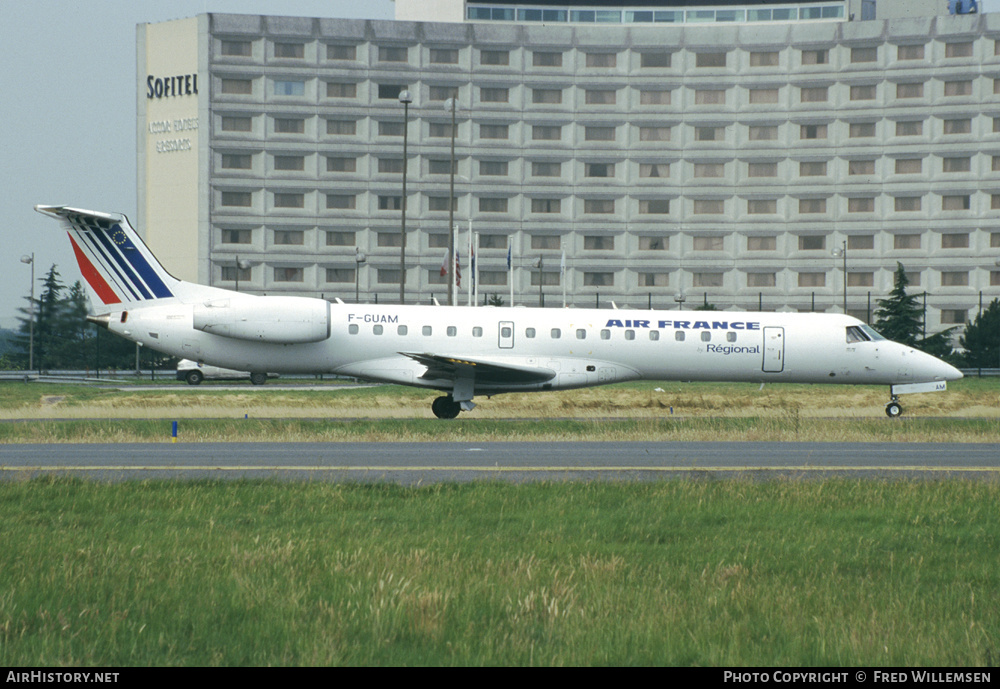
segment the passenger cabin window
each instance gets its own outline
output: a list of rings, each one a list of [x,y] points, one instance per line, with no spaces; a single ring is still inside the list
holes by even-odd
[[[701,339],[702,341],[707,342],[711,341],[711,332],[707,331],[703,331],[701,334]]]
[[[528,338],[534,338],[536,334],[536,332],[534,328],[526,328],[525,333],[525,337]]]
[[[383,326],[381,325],[374,325],[373,328],[373,333],[376,335],[382,335],[383,333]]]
[[[472,332],[473,336],[476,337],[482,337],[483,333],[483,331],[482,327],[473,327]]]
[[[455,337],[457,334],[457,328],[454,326],[449,326],[446,332],[448,337]]]
[[[635,331],[631,329],[627,329],[626,331],[625,329],[625,339],[628,340],[634,340],[635,338]]]
[[[423,326],[422,329],[422,334],[425,336],[431,336],[432,334],[432,326]]]
[[[581,340],[586,339],[586,330],[584,329],[577,329],[576,331],[576,335],[577,339]]]
[[[737,338],[736,333],[734,332],[728,332],[727,335],[727,342],[735,342]]]
[[[683,331],[675,331],[675,340],[681,342],[685,340],[685,332]]]
[[[401,336],[403,336],[407,335],[408,331],[408,327],[405,325],[399,325],[397,328],[397,334]]]
[[[649,332],[649,339],[652,341],[658,341],[660,333],[656,330],[652,330],[650,331]]]
[[[609,340],[610,338],[610,330],[606,329],[602,329],[600,333],[600,338],[603,340]]]
[[[557,328],[553,328],[550,333],[552,339],[559,339],[561,336],[561,330]]]
[[[349,327],[349,334],[355,335],[359,333],[359,326],[356,324],[351,324]]]
[[[501,337],[505,338],[509,338],[513,336],[512,328],[508,326],[501,327]]]

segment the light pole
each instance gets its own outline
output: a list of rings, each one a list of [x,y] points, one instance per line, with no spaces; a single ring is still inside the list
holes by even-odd
[[[235,291],[239,293],[239,288],[240,272],[242,269],[246,269],[250,268],[250,262],[243,260],[242,262],[237,254],[235,261]]]
[[[400,260],[400,304],[404,304],[405,284],[406,275],[405,266],[406,232],[407,190],[407,177],[408,159],[407,155],[408,135],[408,109],[412,99],[411,93],[407,90],[402,90],[399,95],[399,100],[404,106],[404,129],[403,152],[402,194],[401,207],[401,237]]]
[[[356,303],[359,303],[359,281],[361,266],[366,260],[365,254],[361,253],[356,247],[356,253],[355,257],[356,265]]]
[[[445,109],[451,109],[450,175],[449,196],[449,217],[448,234],[449,238],[448,265],[449,282],[448,297],[448,306],[455,306],[454,288],[456,283],[455,258],[454,215],[455,154],[456,122],[456,109],[457,105],[456,98],[452,97],[445,102]]]
[[[30,264],[31,268],[30,298],[29,305],[29,370],[34,370],[33,359],[33,351],[34,313],[34,268],[35,266],[34,253],[29,256],[25,255],[20,258],[21,263]]]
[[[848,283],[847,262],[847,241],[843,240],[841,249],[834,249],[833,256],[838,257],[842,257],[843,261],[843,313],[847,315],[847,287]]]

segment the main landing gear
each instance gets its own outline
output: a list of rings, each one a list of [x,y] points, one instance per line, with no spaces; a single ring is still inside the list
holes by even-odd
[[[462,408],[460,403],[455,401],[451,395],[438,397],[432,402],[432,410],[436,417],[442,419],[453,419],[458,416]]]
[[[901,415],[903,410],[902,406],[899,402],[899,396],[892,393],[890,402],[886,404],[885,412],[888,417],[892,418],[896,418]]]

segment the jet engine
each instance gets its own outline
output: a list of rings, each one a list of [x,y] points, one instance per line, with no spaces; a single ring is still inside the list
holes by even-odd
[[[325,300],[301,297],[266,296],[209,301],[195,306],[193,314],[193,327],[204,332],[230,338],[277,344],[297,344],[318,342],[328,339],[331,331],[330,304]]]

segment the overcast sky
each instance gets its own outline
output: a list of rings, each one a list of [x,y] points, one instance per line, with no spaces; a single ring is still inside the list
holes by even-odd
[[[393,19],[394,6],[391,0],[107,0],[92,3],[74,0],[0,0],[0,247],[0,327],[16,328],[17,307],[27,306],[31,268],[19,261],[23,255],[35,253],[36,298],[42,278],[55,263],[65,285],[81,279],[68,240],[55,221],[33,211],[34,204],[63,204],[136,216],[136,26],[211,12],[294,16]]]
[[[34,204],[64,204],[136,217],[136,25],[192,16],[207,12],[323,17],[392,19],[394,8],[391,0],[103,0],[94,3],[74,0],[0,0],[0,210],[2,214],[0,241],[0,327],[16,327],[17,308],[27,304],[31,267],[20,262],[22,255],[35,253],[37,297],[39,281],[54,263],[66,285],[80,278],[68,241],[54,221],[33,211]],[[1000,0],[984,0],[983,11],[997,11]]]

